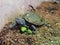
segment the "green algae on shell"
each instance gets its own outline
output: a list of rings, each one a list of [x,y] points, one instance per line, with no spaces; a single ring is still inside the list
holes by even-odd
[[[40,15],[41,14],[36,13],[38,12],[32,11],[28,13],[23,16],[23,17],[26,21],[35,25],[42,25],[46,22],[45,21]]]

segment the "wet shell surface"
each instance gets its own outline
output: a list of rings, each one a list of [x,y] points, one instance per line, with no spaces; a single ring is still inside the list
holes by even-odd
[[[41,15],[36,12],[32,11],[30,12],[25,15],[24,14],[24,19],[30,23],[34,24],[35,25],[40,25],[44,24],[44,19],[41,17],[39,16]]]

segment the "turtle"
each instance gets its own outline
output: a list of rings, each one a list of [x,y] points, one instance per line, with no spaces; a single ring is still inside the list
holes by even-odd
[[[40,14],[39,14],[35,11],[31,11],[29,12],[22,17],[25,21],[36,26],[40,26],[45,24],[45,19],[40,16]]]
[[[9,28],[11,29],[14,28],[16,25],[20,25],[21,26],[21,25],[28,28],[29,30],[32,30],[33,33],[35,33],[37,30],[36,26],[40,26],[45,24],[45,20],[43,18],[39,16],[40,14],[38,14],[35,10],[32,10],[27,13],[25,15],[22,16],[22,18],[16,18],[15,22],[12,25],[11,24]],[[29,31],[30,33],[31,31]],[[25,28],[22,28],[25,29]],[[31,6],[33,8],[33,7]],[[19,26],[18,26],[19,27]],[[27,31],[28,31],[28,30]]]

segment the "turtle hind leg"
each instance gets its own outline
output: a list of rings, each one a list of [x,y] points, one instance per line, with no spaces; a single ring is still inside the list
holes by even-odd
[[[37,28],[33,25],[31,25],[30,28],[32,31],[34,35],[37,31]]]

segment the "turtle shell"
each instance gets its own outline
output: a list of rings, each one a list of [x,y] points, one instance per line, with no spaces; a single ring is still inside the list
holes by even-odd
[[[30,23],[34,24],[35,25],[40,25],[44,24],[44,20],[41,16],[40,18],[40,14],[36,13],[38,12],[32,11],[30,12],[26,14],[25,14],[23,18]]]

